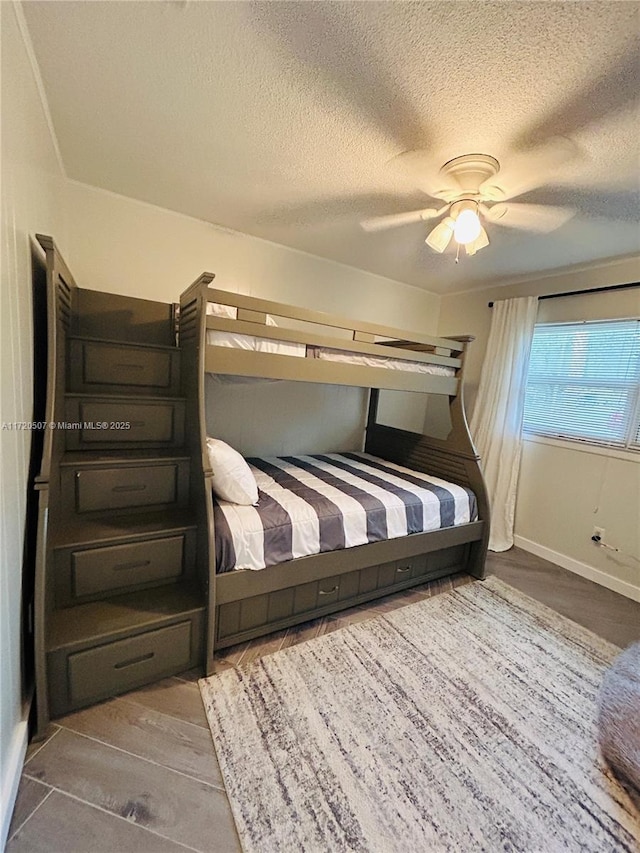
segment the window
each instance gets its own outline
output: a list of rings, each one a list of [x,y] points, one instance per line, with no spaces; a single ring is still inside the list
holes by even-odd
[[[635,320],[607,321],[537,325],[534,332],[525,400],[524,425],[525,432],[615,446],[640,449],[640,320]]]

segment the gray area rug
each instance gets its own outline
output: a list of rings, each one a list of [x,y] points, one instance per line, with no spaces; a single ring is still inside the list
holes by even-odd
[[[229,670],[200,682],[216,749],[243,848],[251,853],[358,851],[373,853],[414,853],[418,851],[503,851],[541,853],[635,851],[640,837],[638,805],[607,770],[597,749],[597,697],[602,674],[618,649],[497,580],[489,578],[262,658],[244,669]]]

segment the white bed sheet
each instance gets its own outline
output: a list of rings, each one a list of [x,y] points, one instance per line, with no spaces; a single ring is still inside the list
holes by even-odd
[[[206,339],[207,344],[253,351],[278,354],[304,358],[306,354],[306,345],[298,343],[279,341],[261,337],[214,330],[207,330]],[[237,308],[214,303],[207,303],[207,314],[232,319],[237,319]],[[270,326],[278,326],[271,316],[267,315],[266,324]]]
[[[425,374],[445,376],[449,377],[455,374],[454,368],[446,366],[381,356],[350,352],[321,347],[309,347],[311,357],[337,362],[365,366]]]
[[[279,354],[297,357],[311,357],[335,362],[409,372],[450,377],[455,375],[455,371],[452,367],[383,356],[365,354],[297,343],[273,340],[261,337],[213,330],[208,330],[206,338],[207,344],[260,352]],[[237,318],[237,308],[214,303],[207,303],[207,314],[233,319]],[[276,321],[267,314],[266,325],[277,326]]]

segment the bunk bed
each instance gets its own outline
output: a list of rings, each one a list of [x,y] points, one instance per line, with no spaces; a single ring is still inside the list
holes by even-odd
[[[178,324],[192,472],[193,499],[199,507],[199,547],[206,552],[209,580],[206,671],[212,671],[213,651],[463,570],[482,580],[489,534],[489,504],[478,458],[468,431],[462,399],[464,360],[471,337],[440,338],[215,289],[212,273],[204,273],[181,295]],[[319,546],[320,535],[306,552],[291,546],[292,534],[287,530],[288,544],[277,557],[241,557],[228,527],[243,524],[241,514],[271,530],[279,525],[253,506],[236,508],[212,495],[215,475],[208,453],[205,395],[207,373],[242,381],[257,378],[343,385],[371,389],[363,453],[248,459],[260,491],[259,508],[275,502],[277,511],[307,500],[305,518],[323,526],[319,505],[328,498],[339,505],[334,492],[357,509],[359,534],[346,532]],[[452,428],[445,440],[383,425],[376,420],[381,390],[408,391],[442,395],[448,400]],[[392,507],[380,508],[382,493],[390,494]],[[243,527],[235,543],[251,537]],[[393,514],[415,522],[393,522]]]

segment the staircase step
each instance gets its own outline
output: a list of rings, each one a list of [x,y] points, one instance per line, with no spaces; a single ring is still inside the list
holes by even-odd
[[[65,464],[60,468],[61,512],[60,524],[66,519],[96,513],[101,517],[166,509],[178,509],[187,506],[189,499],[189,457],[156,456],[136,460],[135,457],[112,459],[95,459],[90,463]]]
[[[196,528],[196,520],[194,511],[188,507],[179,509],[150,511],[127,515],[114,514],[106,518],[87,518],[76,516],[57,525],[50,538],[52,546],[56,549],[68,547],[80,547],[88,544],[107,545],[145,540],[155,535],[177,533]]]
[[[192,584],[168,586],[125,594],[103,601],[88,603],[69,610],[54,611],[51,615],[51,628],[47,646],[49,651],[65,647],[76,647],[120,638],[121,631],[130,634],[138,627],[149,627],[181,614],[203,610],[202,596]]]
[[[184,398],[139,398],[134,400],[126,396],[104,395],[68,394],[65,397],[65,415],[68,426],[65,431],[65,446],[67,450],[93,449],[98,447],[115,450],[128,447],[153,448],[180,447],[184,441],[185,407]]]
[[[174,307],[168,304],[116,294],[77,288],[76,315],[72,329],[76,336],[103,340],[142,343],[172,347],[175,343],[174,318]]]
[[[67,341],[74,341],[119,346],[135,349],[139,349],[147,351],[154,351],[174,353],[180,353],[179,347],[174,343],[168,344],[148,343],[116,338],[112,339],[97,337],[93,337],[85,335],[72,334],[67,336]]]
[[[56,608],[67,608],[81,605],[89,601],[107,598],[138,589],[155,587],[182,582],[195,574],[196,528],[184,528],[151,534],[143,539],[118,541],[106,544],[93,541],[85,544],[56,549],[54,557],[55,580],[54,584]]]
[[[180,351],[174,346],[162,346],[128,342],[106,341],[75,336],[69,339],[68,348],[69,367],[68,374],[68,391],[111,392],[134,395],[169,395],[178,393],[180,382]]]
[[[66,452],[62,457],[59,464],[61,468],[75,467],[80,468],[148,465],[159,461],[161,462],[172,461],[181,462],[190,460],[189,454],[181,449],[167,448],[151,449],[124,449],[116,451],[93,450],[71,451]]]

